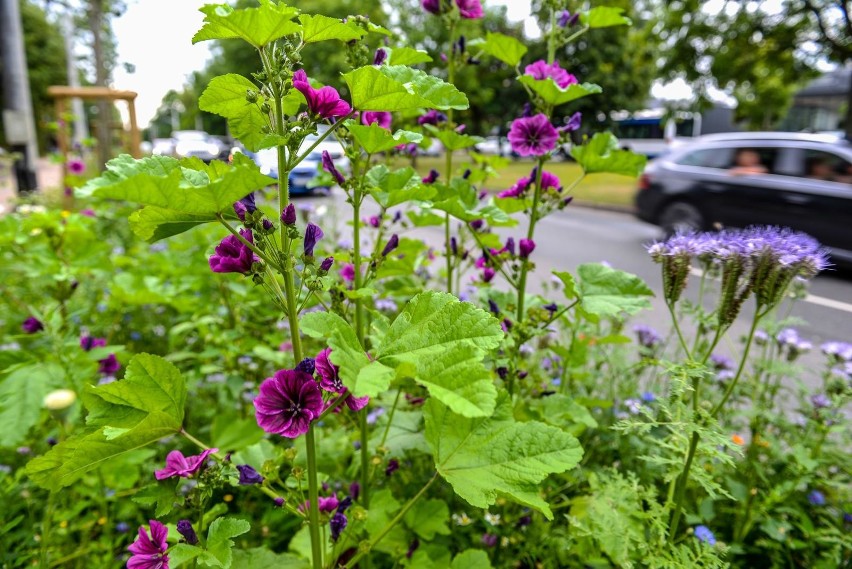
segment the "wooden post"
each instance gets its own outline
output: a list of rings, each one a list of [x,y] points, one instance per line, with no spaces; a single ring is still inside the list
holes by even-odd
[[[67,173],[68,152],[67,129],[63,118],[66,112],[66,100],[62,97],[57,97],[55,101],[56,119],[58,127],[57,130],[57,142],[59,147],[59,151],[62,157],[62,178],[61,182],[64,190],[65,180]]]
[[[138,128],[135,107],[135,93],[134,96],[127,99],[130,124],[130,152],[133,157],[137,159],[141,158],[140,141],[140,133]]]

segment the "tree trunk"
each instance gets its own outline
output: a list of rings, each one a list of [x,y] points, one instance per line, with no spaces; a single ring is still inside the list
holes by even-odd
[[[89,0],[89,22],[91,31],[93,35],[93,46],[95,70],[95,86],[107,87],[108,73],[105,61],[103,40],[104,18],[104,0]],[[96,129],[99,161],[101,169],[111,157],[111,150],[112,142],[111,137],[112,105],[110,101],[103,100],[98,102],[98,115]]]

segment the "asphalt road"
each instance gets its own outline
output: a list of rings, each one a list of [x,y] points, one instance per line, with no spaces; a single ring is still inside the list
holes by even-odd
[[[645,245],[661,236],[658,229],[635,219],[628,214],[569,205],[566,210],[552,214],[537,225],[535,239],[537,247],[532,257],[536,264],[536,271],[530,282],[533,291],[556,270],[573,272],[582,263],[606,261],[615,268],[633,273],[643,278],[658,295],[652,302],[653,308],[636,316],[632,321],[648,324],[663,332],[670,328],[670,319],[660,296],[661,286],[660,269],[645,252]],[[834,270],[820,275],[811,283],[809,299],[794,304],[791,315],[803,321],[797,327],[802,337],[813,342],[815,350],[799,360],[803,367],[812,370],[823,370],[824,360],[818,349],[821,343],[829,340],[852,341],[852,271]],[[719,348],[720,352],[736,357],[740,348],[736,340],[747,332],[750,322],[752,305],[748,302],[737,322]],[[412,229],[406,236],[419,238],[437,248],[443,247],[443,228]],[[310,202],[317,207],[324,204],[330,208],[346,206],[339,191],[330,197],[301,198],[300,203]],[[514,236],[516,240],[526,235],[526,225],[522,223],[515,227],[498,229],[502,237]],[[689,295],[694,295],[698,277],[693,277]],[[814,386],[817,380],[814,376],[807,383]]]

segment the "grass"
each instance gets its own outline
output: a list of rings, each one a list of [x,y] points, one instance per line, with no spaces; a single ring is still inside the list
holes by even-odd
[[[583,203],[632,207],[636,186],[636,179],[624,176],[608,174],[593,174],[586,177],[572,192],[577,202]],[[532,160],[510,160],[508,164],[498,169],[498,176],[490,179],[484,184],[485,188],[492,191],[500,191],[511,187],[520,177],[528,175],[533,167]],[[581,169],[574,161],[550,162],[545,169],[558,177],[566,187],[581,175]],[[443,175],[444,169],[444,157],[418,157],[416,169],[424,176],[433,168]],[[459,154],[454,161],[454,167],[471,162],[467,157]],[[404,165],[403,161],[398,159],[395,166],[400,167]]]

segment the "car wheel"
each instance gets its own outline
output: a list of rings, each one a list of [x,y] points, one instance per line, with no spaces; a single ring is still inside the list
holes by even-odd
[[[667,205],[660,214],[659,219],[659,224],[667,236],[669,236],[679,231],[699,231],[703,230],[705,226],[704,219],[701,213],[694,205],[684,202],[674,202]]]

